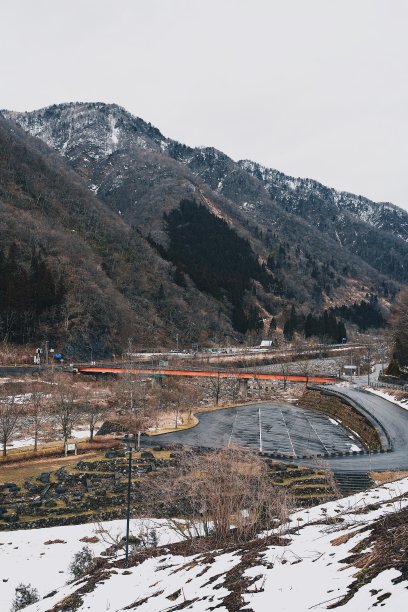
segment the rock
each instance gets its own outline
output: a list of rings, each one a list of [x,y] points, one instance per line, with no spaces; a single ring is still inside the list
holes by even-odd
[[[143,451],[141,454],[141,458],[148,459],[153,459],[155,458],[152,452],[148,451]]]
[[[106,435],[116,433],[122,433],[126,432],[126,427],[122,424],[117,422],[111,421],[105,421],[100,428],[96,434],[96,436]]]
[[[57,506],[57,503],[55,501],[51,500],[48,500],[44,502],[44,505],[49,508],[53,508]]]

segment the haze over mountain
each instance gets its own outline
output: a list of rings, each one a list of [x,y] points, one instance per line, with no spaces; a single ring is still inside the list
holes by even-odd
[[[2,111],[3,157],[10,156],[2,174],[10,182],[10,162],[13,168],[13,181],[1,195],[1,202],[11,207],[27,205],[32,216],[48,180],[48,168],[53,167],[52,199],[59,202],[40,214],[52,212],[67,240],[73,222],[65,210],[74,215],[78,237],[102,261],[97,266],[131,319],[114,339],[106,341],[102,350],[122,344],[125,336],[132,336],[138,344],[171,344],[178,332],[184,342],[217,342],[227,333],[243,333],[276,316],[283,322],[293,303],[303,315],[336,306],[349,305],[375,294],[385,308],[400,284],[408,281],[408,213],[390,203],[375,203],[363,197],[331,189],[309,179],[296,179],[248,160],[236,162],[214,148],[191,148],[165,137],[157,128],[114,104],[94,103],[69,103],[25,113]],[[63,258],[72,278],[75,274],[70,257],[55,247],[46,254],[51,266]],[[77,196],[69,196],[70,208],[60,195],[74,188],[80,192],[82,207],[77,215],[72,208]],[[45,235],[54,230],[56,221],[41,217],[48,230],[33,241],[42,246],[51,242]],[[106,313],[105,330],[112,337],[111,306],[97,304]],[[78,271],[80,278],[93,273],[84,256]],[[34,238],[28,235],[20,239],[22,250],[28,252]],[[104,227],[103,246],[99,230],[90,236],[90,227]],[[27,191],[27,174],[37,188]],[[16,147],[25,150],[23,154],[9,156]],[[87,343],[94,346],[97,331]],[[14,231],[6,230],[10,242]],[[55,180],[58,172],[64,180]],[[142,320],[149,321],[148,331]]]

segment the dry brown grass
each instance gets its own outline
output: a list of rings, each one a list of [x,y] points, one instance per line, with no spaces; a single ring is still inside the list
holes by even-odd
[[[381,445],[380,439],[377,431],[366,418],[351,406],[343,401],[338,397],[326,395],[317,391],[307,390],[303,395],[299,403],[300,407],[308,408],[322,412],[339,420],[344,427],[357,433],[367,449],[371,450],[380,449]]]
[[[82,542],[89,543],[95,543],[99,542],[99,538],[96,536],[86,536],[82,538],[80,538],[81,543]]]
[[[390,471],[378,472],[374,471],[369,474],[371,479],[377,484],[384,484],[392,482],[408,477],[408,471]]]
[[[346,543],[351,539],[357,534],[359,533],[359,530],[355,530],[344,534],[330,541],[330,544],[337,546]]]
[[[2,465],[0,471],[0,484],[7,482],[14,482],[17,484],[21,484],[27,479],[35,477],[46,471],[55,471],[62,467],[69,469],[69,467],[76,464],[80,459],[84,458],[88,461],[92,459],[104,456],[104,450],[99,453],[93,452],[84,454],[79,457],[74,455],[50,458],[44,458],[33,461],[26,461],[22,463],[17,463]]]
[[[56,457],[61,457],[64,453],[64,448],[63,443],[57,444],[53,443],[48,446],[46,445],[39,447],[39,451],[27,450],[9,450],[7,457],[0,457],[0,466],[4,467],[8,465],[19,464],[27,462],[36,462],[39,460]],[[120,441],[110,437],[103,438],[103,439],[92,442],[74,440],[77,444],[78,453],[81,454],[108,448],[117,448],[121,446],[121,442]]]

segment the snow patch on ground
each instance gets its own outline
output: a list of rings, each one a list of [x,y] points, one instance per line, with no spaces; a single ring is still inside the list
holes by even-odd
[[[328,420],[333,424],[339,426],[340,424],[339,422],[329,417],[328,416]]]
[[[273,601],[273,609],[283,612],[305,612],[309,610],[324,610],[346,594],[356,572],[356,567],[349,567],[342,561],[350,555],[350,550],[367,536],[369,532],[357,533],[358,528],[369,526],[370,522],[408,506],[408,478],[342,499],[293,513],[281,533],[292,531],[285,546],[268,545],[251,564],[243,566],[241,575],[254,580],[244,591],[244,607],[259,612],[269,612]],[[188,609],[201,612],[217,609],[225,612],[224,599],[230,593],[225,579],[228,572],[244,560],[244,547],[231,552],[215,551],[210,555],[173,555],[164,548],[161,556],[147,559],[125,571],[119,567],[107,578],[97,584],[94,590],[84,595],[79,611],[101,612],[107,610],[118,612],[128,606],[141,612],[160,612],[173,609]],[[0,593],[1,610],[7,610],[17,583],[22,580],[38,588],[42,596],[57,588],[58,593],[27,608],[27,612],[46,612],[79,587],[66,584],[67,570],[73,554],[82,547],[81,537],[94,535],[98,531],[93,524],[28,531],[7,532],[0,534]],[[382,609],[392,612],[405,609],[407,582],[393,585],[392,580],[400,576],[396,568],[381,572],[371,583],[361,588],[356,595],[340,608],[346,612],[363,612],[372,608],[382,594],[391,593],[390,597],[382,602]],[[161,545],[173,538],[163,523],[158,531]],[[114,521],[104,524],[123,533],[124,521]],[[96,554],[102,552],[103,543],[88,544]],[[44,544],[55,538],[64,540],[66,544]],[[132,521],[132,529],[137,531],[138,521]],[[342,541],[334,541],[342,536],[348,536]],[[333,523],[335,517],[343,521]],[[372,589],[380,590],[374,595]]]
[[[52,591],[57,590],[59,599],[64,589],[71,590],[65,583],[70,579],[69,572],[69,567],[74,555],[85,546],[89,547],[95,555],[99,555],[111,545],[110,532],[112,539],[125,534],[125,521],[116,520],[106,522],[28,530],[22,530],[11,532],[0,532],[0,611],[7,612],[14,596],[15,587],[21,582],[31,585],[38,589],[40,596],[43,597]],[[131,520],[130,532],[136,535],[141,531],[155,528],[157,533],[160,545],[166,545],[178,540],[174,534],[168,530],[163,521],[157,520]],[[83,542],[80,538],[94,538],[98,538],[98,542]],[[61,539],[63,543],[46,543]],[[103,608],[94,608],[95,612],[107,609]],[[100,534],[101,530],[106,530],[106,534]],[[44,609],[51,607],[43,603]],[[44,602],[50,602],[49,598]]]
[[[370,388],[366,388],[365,390],[371,393],[381,397],[407,410],[408,410],[408,401],[403,401],[399,400],[395,397],[389,393],[376,389]]]

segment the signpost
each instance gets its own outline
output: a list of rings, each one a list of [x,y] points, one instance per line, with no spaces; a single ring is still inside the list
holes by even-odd
[[[77,444],[75,443],[65,443],[65,455],[67,455],[69,451],[70,452],[74,452],[75,455],[77,455]]]
[[[357,366],[351,365],[344,365],[344,369],[347,370],[349,370],[350,380],[352,382],[353,371],[357,369]]]

